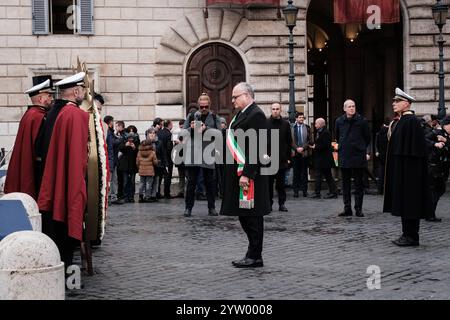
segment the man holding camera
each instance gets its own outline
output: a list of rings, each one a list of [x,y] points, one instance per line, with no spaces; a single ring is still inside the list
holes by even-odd
[[[198,130],[202,137],[207,130],[218,130],[220,127],[220,123],[219,119],[215,114],[211,112],[210,107],[211,102],[210,98],[206,93],[202,93],[198,100],[199,110],[194,113],[194,121],[189,117],[185,121],[190,123],[190,128],[187,129],[191,138],[191,159],[186,159],[185,163],[187,182],[187,187],[185,201],[185,208],[184,217],[191,217],[193,207],[195,202],[195,190],[197,183],[200,170],[203,171],[204,180],[206,188],[206,193],[208,205],[208,215],[213,216],[217,216],[218,214],[215,209],[215,181],[214,176],[215,164],[206,164],[202,156],[202,163],[196,163],[192,161],[196,152],[200,152],[202,153],[209,144],[202,141],[202,145],[201,150],[194,149],[195,146],[193,142],[194,130]]]

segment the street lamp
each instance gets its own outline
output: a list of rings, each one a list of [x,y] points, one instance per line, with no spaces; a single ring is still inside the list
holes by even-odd
[[[295,80],[294,65],[294,51],[293,30],[296,25],[297,15],[299,9],[293,5],[293,1],[289,0],[287,6],[282,10],[285,17],[286,26],[289,28],[289,40],[288,44],[289,50],[289,112],[289,121],[293,124],[295,121],[295,89],[294,84]]]
[[[446,114],[445,100],[444,93],[444,81],[445,77],[444,68],[444,59],[443,46],[446,41],[444,39],[442,33],[443,26],[446,24],[446,20],[448,15],[448,5],[444,4],[441,0],[438,0],[436,4],[432,8],[433,17],[435,22],[439,29],[439,36],[438,40],[439,50],[439,95],[438,118],[440,119],[444,118]]]

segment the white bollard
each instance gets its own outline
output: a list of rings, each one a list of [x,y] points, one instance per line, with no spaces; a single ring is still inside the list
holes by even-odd
[[[64,264],[61,260],[57,246],[49,237],[42,233],[34,231],[20,231],[11,234],[4,238],[0,243],[0,300],[64,300],[65,296],[65,283]]]
[[[1,197],[0,200],[20,200],[25,208],[29,218],[31,224],[34,231],[42,232],[42,224],[41,215],[37,204],[35,200],[29,195],[24,193],[15,192],[13,193],[9,193]]]
[[[6,176],[4,176],[0,178],[0,193],[1,195],[4,191],[4,188],[6,180]]]

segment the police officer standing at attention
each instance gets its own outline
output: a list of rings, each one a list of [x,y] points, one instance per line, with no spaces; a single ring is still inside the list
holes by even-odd
[[[388,136],[389,140],[387,153],[384,204],[383,211],[392,213],[392,215],[402,217],[402,236],[392,242],[397,246],[419,246],[419,235],[420,219],[429,217],[429,185],[427,167],[427,154],[425,136],[420,121],[410,109],[414,98],[397,88],[395,92],[393,107],[394,112],[400,115],[399,120],[391,123]]]

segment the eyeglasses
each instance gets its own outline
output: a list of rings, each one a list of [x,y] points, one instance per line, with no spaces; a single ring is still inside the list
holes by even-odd
[[[203,105],[205,106],[200,105],[199,108],[201,109],[205,109],[209,107],[208,105]]]
[[[236,96],[232,96],[232,100],[235,100],[241,96],[247,93],[245,92],[243,93],[242,93]]]

